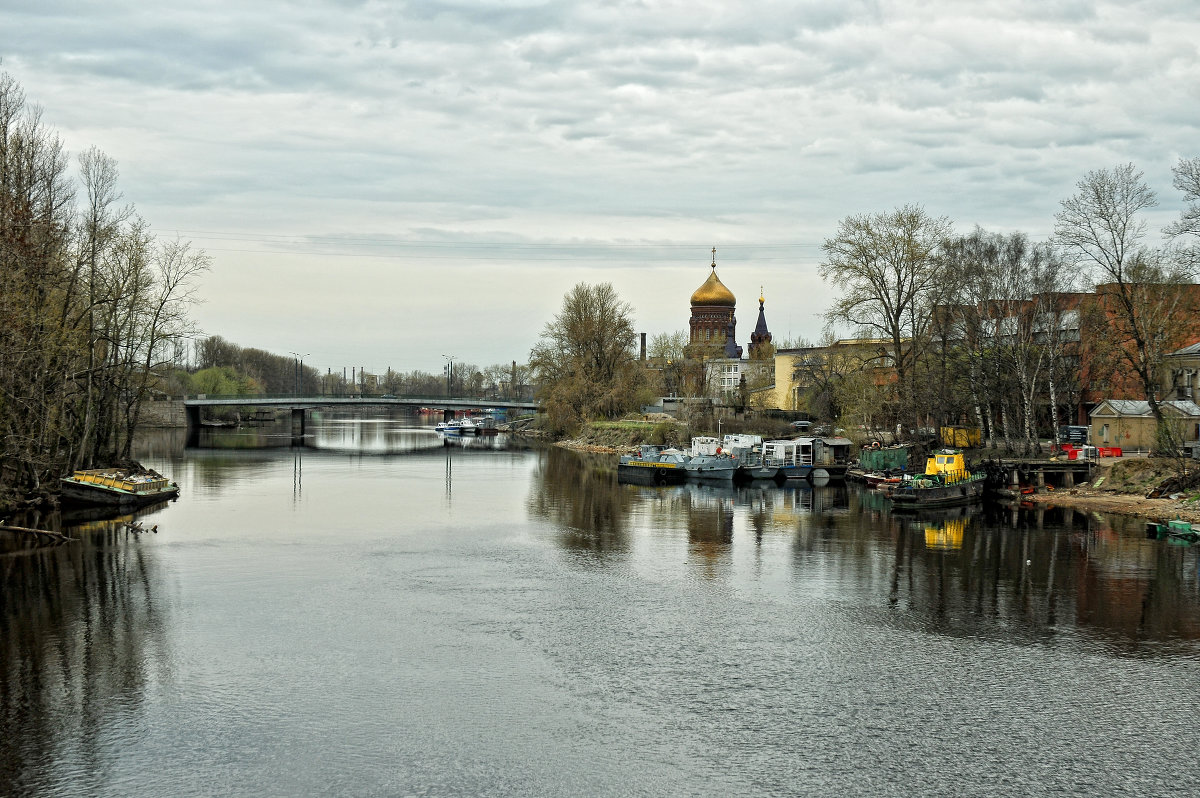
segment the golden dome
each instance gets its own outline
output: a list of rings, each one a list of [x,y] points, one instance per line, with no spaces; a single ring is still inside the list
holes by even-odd
[[[691,297],[691,306],[717,306],[730,307],[735,306],[736,300],[733,294],[717,277],[714,266],[710,275],[703,285],[694,292]]]

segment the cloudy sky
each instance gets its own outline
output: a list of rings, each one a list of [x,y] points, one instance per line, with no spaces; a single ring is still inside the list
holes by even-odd
[[[689,296],[707,277],[711,246],[717,248],[718,273],[739,299],[738,339],[744,346],[755,321],[760,285],[775,337],[819,337],[824,308],[835,289],[819,279],[820,245],[843,217],[917,202],[965,232],[975,227],[1048,236],[1056,210],[1086,171],[1133,161],[1160,196],[1154,228],[1176,216],[1182,203],[1169,172],[1180,157],[1200,156],[1200,10],[1194,0],[1091,2],[1068,0],[705,2],[508,0],[371,2],[348,0],[39,1],[0,0],[0,67],[14,77],[75,154],[95,144],[120,163],[122,191],[160,235],[189,239],[213,257],[195,314],[204,331],[246,346],[303,354],[314,367],[440,371],[445,355],[481,365],[523,359],[568,289],[578,282],[610,281],[635,310],[637,328],[651,334],[687,328]]]

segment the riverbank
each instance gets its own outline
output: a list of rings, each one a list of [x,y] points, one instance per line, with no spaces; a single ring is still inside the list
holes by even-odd
[[[1154,488],[1175,475],[1174,462],[1155,458],[1116,458],[1101,461],[1091,481],[1067,490],[1030,494],[1021,498],[1040,504],[1106,513],[1115,513],[1158,521],[1179,519],[1200,525],[1200,492],[1195,488],[1177,492],[1161,498],[1147,498],[1147,494]]]
[[[1113,491],[1093,490],[1085,486],[1071,490],[1027,495],[1021,498],[1039,504],[1106,513],[1114,513],[1164,522],[1176,519],[1184,520],[1200,526],[1200,498],[1193,492],[1176,499],[1168,498],[1150,499],[1141,494],[1121,493]]]
[[[686,446],[690,438],[686,425],[665,414],[653,414],[640,419],[627,419],[610,422],[593,422],[585,426],[578,435],[572,438],[554,441],[554,445],[572,450],[596,453],[619,454],[635,453],[639,445],[649,443],[665,445]]]
[[[1071,507],[1079,510],[1119,514],[1163,522],[1178,518],[1200,526],[1200,490],[1194,489],[1162,498],[1147,498],[1146,493],[1173,475],[1174,463],[1148,458],[1124,458],[1101,461],[1092,481],[1068,490],[1050,491],[1022,496],[1023,500],[1050,506]],[[685,441],[687,433],[686,426],[666,418],[641,421],[627,421],[591,425],[576,437],[555,441],[553,445],[577,451],[611,454],[635,453],[640,443],[657,442],[652,438],[677,437]]]

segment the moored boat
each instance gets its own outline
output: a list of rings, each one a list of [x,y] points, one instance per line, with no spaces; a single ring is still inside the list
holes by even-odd
[[[687,457],[683,452],[652,445],[642,445],[636,455],[625,455],[620,458],[618,464],[618,482],[647,485],[658,485],[679,484],[686,481],[688,472],[685,467]]]
[[[692,439],[690,455],[684,464],[690,479],[732,481],[737,471],[739,463],[736,458],[724,452],[719,441],[715,437],[699,436]]]
[[[436,432],[448,435],[474,435],[478,433],[479,426],[474,419],[467,417],[445,422],[439,422],[435,427]]]
[[[111,506],[139,506],[175,498],[179,493],[179,486],[153,470],[135,469],[96,469],[92,470],[78,470],[60,480],[60,489],[65,500],[77,503]]]
[[[780,469],[765,463],[762,452],[763,440],[761,436],[749,434],[726,434],[722,442],[722,451],[731,454],[738,462],[735,478],[747,480],[764,479],[777,479]]]
[[[959,450],[944,449],[928,457],[925,473],[890,487],[889,497],[893,503],[893,508],[898,510],[950,506],[973,503],[982,499],[986,476],[983,472],[971,472],[966,468],[964,454]]]
[[[1147,522],[1147,528],[1148,536],[1162,540],[1168,540],[1192,544],[1200,541],[1200,528],[1186,521],[1177,519],[1164,524],[1157,522]]]
[[[763,444],[762,455],[764,465],[775,468],[779,477],[786,479],[808,479],[813,469],[813,438],[804,437],[788,440],[778,440],[768,441]]]

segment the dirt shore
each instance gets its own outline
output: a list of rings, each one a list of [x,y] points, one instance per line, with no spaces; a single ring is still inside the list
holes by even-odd
[[[1079,488],[1063,491],[1027,495],[1021,498],[1035,503],[1107,513],[1116,513],[1162,522],[1179,519],[1200,525],[1200,504],[1193,495],[1175,500],[1168,498],[1150,499],[1140,495]]]
[[[1093,481],[1070,489],[1031,494],[1021,497],[1036,503],[1131,516],[1162,522],[1179,519],[1200,525],[1200,497],[1194,489],[1171,498],[1145,498],[1150,487],[1159,483],[1170,473],[1161,463],[1143,458],[1101,458],[1099,468],[1093,473]]]

